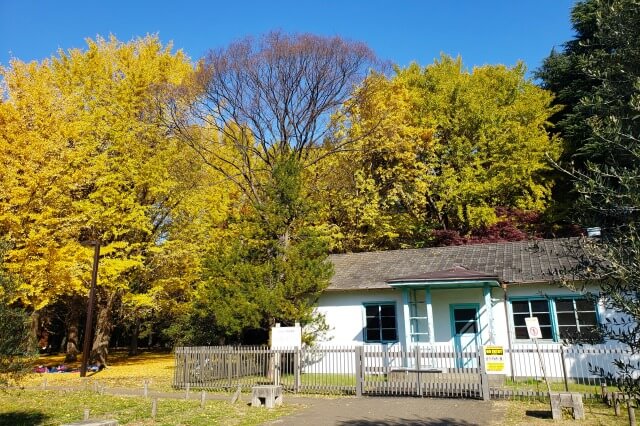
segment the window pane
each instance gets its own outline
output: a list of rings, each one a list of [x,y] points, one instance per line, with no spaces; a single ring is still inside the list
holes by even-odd
[[[557,314],[558,324],[560,326],[575,326],[576,324],[575,314],[572,312],[568,313],[559,313]]]
[[[367,327],[366,332],[365,340],[370,342],[379,341],[380,341],[380,329],[378,328],[368,328]]]
[[[374,316],[376,316],[377,317],[379,313],[379,306],[377,305],[367,305],[369,306],[365,306],[366,312],[367,317]]]
[[[577,299],[576,302],[576,307],[578,311],[595,311],[595,306],[593,301],[592,300],[584,299]]]
[[[581,327],[585,325],[595,326],[597,324],[597,320],[595,312],[579,312],[578,315],[579,324]]]
[[[551,327],[549,326],[541,326],[542,338],[545,339],[552,339],[553,336]]]
[[[462,321],[475,320],[476,314],[476,309],[472,308],[464,308],[460,309],[456,308],[455,310],[454,308],[454,320],[457,321]]]
[[[379,328],[380,326],[380,322],[378,317],[369,318],[369,316],[366,321],[366,327],[369,328]]]
[[[512,309],[514,313],[529,313],[529,306],[527,301],[513,301],[512,304]]]
[[[382,317],[381,319],[382,327],[385,328],[395,328],[395,317]]]
[[[397,340],[396,331],[395,329],[382,329],[382,339],[385,341],[393,341]]]
[[[556,303],[556,311],[559,312],[574,312],[573,299],[557,299],[555,303]]]
[[[528,318],[529,316],[528,312],[527,314],[514,314],[514,325],[517,326],[525,326],[526,324],[525,322],[525,318]]]
[[[477,332],[476,321],[470,321],[466,322],[456,322],[455,324],[455,328],[456,334],[476,333]]]
[[[530,303],[532,312],[549,312],[548,303],[546,300],[531,300]]]
[[[548,313],[538,313],[533,315],[533,316],[538,318],[538,323],[539,321],[540,326],[549,326],[551,325],[551,321],[550,316]]]
[[[383,316],[391,316],[395,317],[395,305],[381,305],[380,308],[380,314]]]
[[[560,338],[563,339],[574,337],[576,336],[577,332],[578,331],[576,326],[560,326],[559,329]]]
[[[526,327],[515,327],[515,333],[516,339],[528,339],[528,333]]]

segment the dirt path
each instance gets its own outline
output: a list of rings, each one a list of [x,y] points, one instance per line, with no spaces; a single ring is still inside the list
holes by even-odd
[[[285,395],[285,403],[298,404],[303,404],[308,407],[291,415],[266,424],[276,426],[315,425],[368,426],[402,426],[471,425],[497,425],[503,422],[505,414],[503,405],[475,400],[426,398],[374,397],[328,399],[312,398],[299,398]]]

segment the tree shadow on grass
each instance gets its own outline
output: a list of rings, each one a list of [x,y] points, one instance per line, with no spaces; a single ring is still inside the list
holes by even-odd
[[[34,410],[24,411],[16,411],[0,413],[0,426],[29,426],[41,424],[51,417],[42,412]]]

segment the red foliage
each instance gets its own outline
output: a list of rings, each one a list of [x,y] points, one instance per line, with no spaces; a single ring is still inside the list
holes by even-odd
[[[565,225],[551,224],[545,221],[539,212],[525,211],[500,207],[496,209],[496,213],[500,220],[491,226],[472,230],[468,235],[464,236],[457,230],[434,230],[431,234],[433,246],[442,246],[519,241],[534,239],[575,236],[582,235],[582,229],[574,224]]]

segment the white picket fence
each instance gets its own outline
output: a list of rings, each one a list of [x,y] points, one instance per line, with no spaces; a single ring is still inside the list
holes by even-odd
[[[504,358],[505,369],[501,374],[485,374],[480,350],[456,352],[451,344],[417,345],[406,351],[397,346],[373,345],[338,347],[321,346],[298,349],[270,349],[266,347],[180,347],[175,350],[176,365],[174,383],[175,388],[229,389],[246,388],[259,384],[280,384],[287,390],[294,392],[394,395],[423,395],[477,397],[482,398],[544,395],[546,390],[542,369],[543,363],[547,378],[555,389],[578,391],[587,397],[595,397],[601,384],[606,383],[606,378],[599,373],[610,373],[615,382],[616,371],[613,361],[617,359],[640,361],[638,355],[632,355],[627,348],[616,345],[563,346],[556,344],[541,344],[537,354],[535,345],[521,344],[505,349]]]

